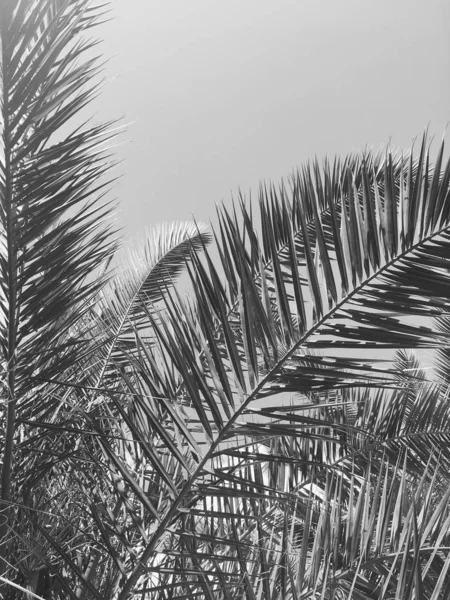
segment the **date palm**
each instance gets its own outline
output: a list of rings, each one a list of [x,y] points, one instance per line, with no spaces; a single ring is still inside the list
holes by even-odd
[[[355,156],[302,168],[285,185],[260,187],[258,210],[240,198],[233,209],[220,208],[213,252],[206,249],[211,238],[201,226],[174,226],[162,230],[144,244],[121,275],[109,267],[117,246],[107,222],[112,210],[102,198],[108,187],[110,126],[69,126],[97,91],[93,42],[81,37],[104,13],[86,0],[6,0],[1,5],[2,151],[0,163],[3,404],[1,558],[4,597],[87,598],[213,598],[446,599],[450,590],[449,499],[448,307],[450,300],[450,165],[441,146],[432,165],[424,140],[417,153]],[[424,371],[410,350],[435,349],[439,360],[436,372]],[[191,298],[180,295],[172,285],[186,265],[191,279]]]

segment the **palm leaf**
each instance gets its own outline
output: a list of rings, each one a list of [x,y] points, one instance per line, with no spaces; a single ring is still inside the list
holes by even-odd
[[[190,223],[172,223],[162,225],[149,233],[141,243],[135,243],[127,249],[127,255],[123,266],[103,291],[101,300],[96,307],[96,315],[87,319],[87,324],[103,355],[97,359],[93,377],[93,385],[98,386],[104,384],[103,380],[111,363],[120,362],[135,345],[135,334],[146,330],[150,335],[147,312],[152,310],[156,319],[158,314],[155,309],[171,290],[188,263],[193,252],[199,252],[209,244],[211,238],[205,225]]]
[[[265,493],[274,500],[282,496],[277,476],[290,462],[291,485],[299,485],[324,465],[340,465],[349,452],[381,443],[390,461],[411,446],[409,473],[419,472],[448,435],[440,388],[421,387],[411,404],[402,409],[406,383],[398,378],[398,368],[388,366],[391,348],[436,347],[446,338],[433,327],[432,318],[448,305],[450,291],[447,265],[449,253],[448,165],[437,175],[429,165],[424,144],[418,161],[367,156],[345,161],[343,166],[305,169],[293,178],[291,200],[282,192],[263,190],[260,202],[263,243],[260,248],[256,227],[242,202],[242,222],[235,213],[221,212],[219,250],[226,282],[208,256],[206,265],[195,258],[191,272],[197,304],[197,320],[180,303],[167,300],[169,323],[150,322],[156,334],[154,365],[146,380],[173,381],[173,374],[179,372],[178,403],[188,406],[189,426],[204,449],[200,457],[185,436],[186,456],[197,465],[186,481],[180,479],[177,500],[165,505],[160,520],[140,558],[145,565],[154,553],[165,530],[175,527],[182,515],[207,497],[256,498],[253,464],[265,464],[274,477],[265,484]],[[272,454],[270,460],[250,449],[255,442],[266,448],[285,438],[291,456]],[[237,468],[233,460],[238,460],[241,475],[210,470],[218,456],[228,457],[232,471]],[[289,409],[280,393],[300,392],[300,406]],[[142,572],[138,566],[127,580],[119,598],[124,599]],[[386,355],[379,366],[362,349],[382,349]],[[362,491],[356,515],[371,515]],[[147,367],[141,362],[132,384],[136,389]],[[411,515],[408,543],[414,544],[414,529]],[[370,386],[386,391],[376,395],[370,393]],[[447,456],[442,458],[441,473],[446,469]],[[409,317],[428,316],[429,322]],[[277,399],[267,409],[267,398]],[[351,557],[358,550],[352,541]],[[407,203],[408,220],[402,218]],[[360,482],[366,477],[364,470],[358,476]],[[430,203],[440,212],[428,210]]]
[[[98,91],[98,61],[92,58],[92,50],[96,42],[79,36],[102,18],[103,10],[89,7],[86,0],[30,2],[26,0],[8,0],[1,5],[0,35],[2,47],[1,83],[0,232],[1,239],[0,250],[0,335],[2,354],[3,394],[7,408],[5,441],[2,445],[2,503],[5,517],[0,525],[1,551],[4,559],[7,549],[6,540],[13,523],[9,504],[18,500],[19,486],[13,486],[11,476],[14,461],[14,445],[17,440],[23,407],[32,407],[35,415],[39,413],[41,398],[47,403],[50,398],[43,390],[41,380],[61,376],[76,359],[85,345],[84,340],[73,340],[72,332],[105,282],[105,277],[95,276],[96,271],[111,255],[115,248],[110,225],[111,205],[103,199],[109,185],[106,175],[114,163],[108,155],[108,145],[114,134],[110,125],[70,125],[71,117],[76,116]]]

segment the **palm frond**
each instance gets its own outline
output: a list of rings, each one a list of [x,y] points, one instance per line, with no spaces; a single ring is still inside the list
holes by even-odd
[[[314,165],[294,175],[290,199],[286,190],[262,189],[260,226],[264,243],[260,245],[257,227],[243,200],[240,204],[242,218],[223,209],[220,216],[218,243],[223,275],[206,253],[206,264],[195,258],[190,269],[196,300],[196,317],[178,301],[167,300],[167,321],[159,322],[150,316],[148,321],[155,333],[151,364],[138,360],[128,381],[130,393],[152,398],[159,404],[183,407],[185,423],[179,431],[183,430],[183,458],[176,457],[157,433],[159,454],[173,457],[180,466],[176,499],[161,504],[160,520],[140,555],[144,565],[154,557],[167,530],[184,532],[183,516],[204,501],[204,520],[211,508],[206,498],[229,498],[229,511],[231,522],[242,513],[240,500],[255,501],[260,495],[253,466],[263,464],[271,476],[261,487],[272,503],[319,472],[344,468],[342,461],[365,448],[381,448],[390,462],[411,447],[411,468],[403,473],[419,472],[448,436],[448,417],[440,388],[417,380],[413,391],[409,379],[400,379],[392,351],[398,348],[438,347],[445,337],[435,329],[432,319],[450,304],[447,258],[450,254],[449,187],[450,163],[441,170],[443,151],[441,146],[435,171],[430,167],[424,140],[418,159],[387,156],[382,160],[366,155],[362,159],[345,161],[344,168]],[[119,597],[123,600],[143,573],[138,565],[129,577]],[[299,406],[292,408],[286,401],[286,392],[300,394]],[[241,559],[235,555],[244,582],[253,577],[247,567],[245,578]],[[215,462],[221,457],[229,461],[224,472]],[[166,409],[166,431],[173,426],[171,413]],[[371,353],[375,349],[384,353],[378,365]],[[440,471],[445,472],[448,457],[445,453]],[[280,480],[292,482],[285,488],[280,488]],[[178,373],[179,385],[174,387],[174,375]],[[372,386],[380,392],[369,393]]]
[[[105,125],[71,125],[70,119],[78,115],[99,89],[99,63],[91,54],[96,42],[80,35],[99,21],[104,13],[103,9],[92,7],[87,0],[45,0],[41,2],[7,0],[1,4],[0,34],[2,57],[0,69],[1,89],[0,212],[0,335],[2,354],[2,372],[6,419],[2,474],[2,521],[0,526],[1,550],[4,559],[6,550],[5,541],[13,524],[9,503],[18,501],[19,488],[12,491],[11,473],[14,466],[13,447],[19,436],[23,406],[33,406],[35,415],[40,412],[40,398],[49,399],[38,380],[61,377],[85,346],[85,340],[73,338],[72,332],[105,282],[105,277],[94,276],[115,250],[110,221],[113,206],[103,198],[111,182],[106,176],[115,162],[109,157],[108,144],[116,134],[109,123]]]
[[[150,232],[142,242],[129,247],[124,265],[103,291],[101,301],[96,307],[98,318],[93,322],[91,317],[87,323],[89,328],[93,330],[95,337],[108,340],[101,347],[103,356],[96,368],[95,385],[101,385],[109,363],[123,360],[135,345],[135,336],[138,331],[142,335],[151,335],[148,320],[148,311],[152,312],[157,319],[158,309],[162,310],[161,302],[171,291],[188,264],[193,253],[202,251],[212,240],[205,225],[192,223],[172,223],[162,225]]]

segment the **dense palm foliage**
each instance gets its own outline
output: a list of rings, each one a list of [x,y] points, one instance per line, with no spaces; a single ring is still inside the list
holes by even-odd
[[[1,579],[4,598],[164,599],[183,598],[271,600],[288,598],[444,600],[450,596],[450,404],[448,400],[450,274],[450,163],[445,161],[442,144],[432,165],[425,140],[416,153],[351,156],[344,160],[305,166],[279,187],[261,186],[258,207],[239,198],[231,210],[220,208],[215,234],[198,225],[176,225],[158,230],[124,261],[112,261],[118,246],[108,224],[112,209],[103,199],[108,186],[110,125],[70,124],[97,91],[94,42],[83,36],[104,14],[87,0],[5,0],[1,5],[2,154],[0,158],[2,414]],[[422,369],[413,349],[433,349],[437,368]],[[191,280],[189,296],[173,285],[186,268]]]

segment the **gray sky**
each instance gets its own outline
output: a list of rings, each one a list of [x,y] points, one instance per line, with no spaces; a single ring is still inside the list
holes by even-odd
[[[450,44],[448,38],[450,3],[446,0],[115,0],[112,4],[112,21],[101,26],[96,32],[104,41],[100,49],[108,59],[107,78],[113,78],[94,107],[102,120],[122,116],[129,125],[126,138],[132,140],[118,150],[123,178],[116,190],[121,206],[119,221],[128,236],[162,221],[196,219],[208,222],[215,215],[215,202],[228,201],[239,189],[256,191],[259,180],[278,180],[310,157],[349,153],[367,146],[377,149],[391,138],[394,146],[408,147],[429,123],[430,132],[440,138],[450,117]]]

